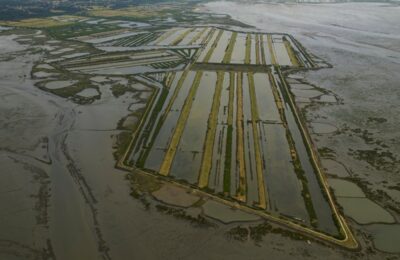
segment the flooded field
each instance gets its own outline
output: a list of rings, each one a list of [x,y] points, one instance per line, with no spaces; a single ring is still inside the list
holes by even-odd
[[[324,59],[333,68],[312,72],[291,74],[287,79],[298,106],[308,123],[311,134],[311,138],[317,147],[327,174],[336,178],[327,180],[337,199],[337,203],[353,229],[362,234],[357,236],[361,245],[361,251],[373,259],[398,257],[391,241],[398,233],[399,193],[397,187],[399,166],[399,157],[398,132],[399,121],[390,108],[397,105],[398,100],[394,98],[398,93],[397,83],[400,77],[395,72],[399,70],[399,49],[393,46],[399,46],[398,30],[399,10],[398,4],[388,3],[295,4],[272,4],[262,1],[256,4],[217,2],[206,4],[208,10],[230,15],[238,20],[249,23],[262,31],[270,31],[271,27],[278,31],[290,33],[306,47],[315,50],[315,54]],[[274,45],[270,57],[283,64],[294,64],[289,51],[287,57],[281,43],[285,44],[286,40],[271,38]],[[367,250],[372,250],[376,255],[370,255]],[[365,70],[372,63],[373,69]],[[388,224],[374,224],[381,221]],[[386,155],[394,157],[389,159]]]
[[[170,82],[164,89],[164,96],[154,101],[149,117],[155,118],[142,126],[125,162],[159,175],[168,177],[179,182],[196,186],[224,198],[231,198],[250,208],[266,213],[276,214],[295,223],[308,226],[319,231],[336,237],[341,235],[336,223],[340,221],[337,217],[332,204],[326,197],[327,191],[312,159],[309,155],[311,151],[306,139],[302,137],[303,130],[297,121],[285,81],[281,74],[280,66],[272,68],[265,67],[263,72],[247,72],[254,66],[261,64],[268,65],[262,55],[271,50],[272,60],[277,60],[273,64],[283,66],[306,66],[306,62],[293,64],[291,60],[299,61],[305,57],[296,56],[287,49],[293,48],[282,35],[263,35],[215,29],[195,60],[193,64],[221,64],[221,67],[203,66],[195,70],[188,68],[182,72],[169,74]],[[183,40],[192,30],[176,28],[164,32],[164,40],[184,34]],[[255,52],[260,57],[253,63],[251,59],[252,39],[256,39],[257,46],[268,46]],[[234,68],[235,64],[242,64],[248,66]],[[229,64],[232,66],[227,68],[222,65]]]
[[[344,14],[332,5],[273,5],[255,4],[260,10],[248,8],[249,4],[226,3],[206,3],[219,12],[229,13],[244,23],[238,22],[223,14],[208,13],[202,5],[193,5],[166,3],[155,9],[152,5],[116,10],[99,7],[77,16],[64,15],[0,23],[8,27],[0,27],[0,209],[0,259],[222,259],[265,259],[309,258],[344,259],[395,259],[399,253],[397,242],[399,233],[397,164],[397,129],[394,115],[398,77],[384,67],[397,68],[398,50],[391,23],[375,29],[354,21],[344,24],[332,18]],[[389,15],[395,7],[364,4],[352,8],[361,22],[384,9]],[[150,16],[135,21],[135,15]],[[323,21],[316,26],[311,18]],[[91,18],[90,13],[105,14]],[[134,15],[127,19],[120,15]]]

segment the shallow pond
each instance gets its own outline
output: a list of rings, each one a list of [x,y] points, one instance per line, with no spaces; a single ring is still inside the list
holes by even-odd
[[[87,98],[96,96],[100,94],[97,89],[91,88],[87,88],[83,90],[76,94],[79,96],[83,97],[87,97]]]
[[[209,61],[209,62],[214,63],[220,63],[222,62],[226,52],[227,47],[230,41],[232,34],[232,32],[228,31],[224,31],[218,43],[213,52]]]
[[[48,89],[58,89],[67,87],[72,85],[76,83],[78,81],[74,80],[69,80],[67,81],[53,81],[49,82],[44,86]]]
[[[366,198],[356,198],[340,197],[336,199],[341,206],[342,206],[345,214],[346,215],[352,218],[357,222],[361,224],[376,223],[378,222],[383,223],[392,223],[395,221],[392,215],[388,213],[385,209],[380,206],[372,201]]]
[[[34,77],[39,78],[46,78],[59,75],[58,73],[50,73],[42,71],[40,71],[35,73],[34,72]]]
[[[314,89],[314,87],[310,85],[301,83],[297,84],[299,83],[291,83],[290,86],[291,89],[304,90]],[[290,78],[286,81],[290,82],[296,79],[290,79]]]
[[[182,207],[188,207],[192,205],[198,201],[199,197],[193,194],[187,193],[189,192],[185,189],[171,184],[165,184],[158,190],[153,192],[152,195],[158,200],[171,205],[174,205]]]
[[[83,56],[90,54],[91,53],[84,52],[80,52],[82,53],[75,53],[67,55],[62,56],[62,58],[73,58]]]
[[[130,116],[126,117],[123,123],[123,127],[126,128],[132,128],[137,124],[138,120],[139,119],[135,116]]]
[[[203,207],[203,212],[205,215],[210,217],[221,221],[224,223],[238,222],[245,221],[255,221],[260,219],[261,218],[257,216],[252,214],[247,213],[237,209],[234,209],[228,206],[212,200],[208,200],[202,207]]]
[[[326,172],[330,174],[335,175],[338,177],[348,177],[350,176],[349,173],[343,165],[336,161],[331,159],[322,159],[321,162],[322,162],[322,166],[326,169]]]
[[[279,65],[284,66],[292,66],[292,62],[291,61],[284,43],[280,42],[274,42],[273,44],[277,61]]]
[[[47,69],[51,70],[55,68],[48,64],[41,64],[39,65],[35,68],[43,69]]]
[[[400,248],[399,244],[400,238],[400,225],[398,224],[392,225],[378,224],[375,224],[364,227],[372,234],[372,238],[374,246],[379,250],[392,253],[400,253]]]
[[[337,129],[335,126],[326,123],[312,122],[311,125],[312,129],[315,134],[327,134],[332,133],[338,130]]]
[[[329,178],[328,181],[329,185],[333,188],[334,192],[337,197],[365,197],[365,195],[361,188],[355,184],[351,182],[346,180]]]
[[[291,92],[297,97],[311,98],[319,96],[323,94],[323,93],[317,90],[309,89],[292,89]]]
[[[241,34],[238,34],[236,40],[233,50],[230,63],[237,64],[244,64],[245,60],[246,46],[246,39],[247,35],[243,33],[239,33]]]
[[[337,101],[336,97],[331,95],[323,95],[321,96],[320,96],[319,100],[320,102],[329,103],[336,103]]]

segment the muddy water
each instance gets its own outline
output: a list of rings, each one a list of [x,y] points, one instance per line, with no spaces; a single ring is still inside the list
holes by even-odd
[[[270,49],[268,41],[268,39],[267,35],[260,35],[260,55],[262,55],[262,51],[261,51],[263,48],[264,52],[265,64],[268,65],[272,64],[271,52]]]
[[[294,79],[288,78],[288,83],[291,79],[293,82],[294,83],[290,82],[290,87],[291,89],[304,90],[309,90],[315,88],[310,85],[301,83],[298,83],[298,81]]]
[[[247,74],[243,74],[243,80],[242,84],[243,94],[243,116],[244,130],[243,134],[244,140],[245,166],[246,164],[246,176],[247,198],[247,202],[249,205],[253,205],[253,203],[257,203],[259,199],[258,196],[258,182],[257,177],[255,157],[254,144],[253,129],[251,121],[253,117],[251,111],[251,102],[249,90],[249,82]]]
[[[400,225],[398,224],[394,225],[376,224],[366,226],[366,228],[372,235],[372,240],[375,247],[380,250],[391,253],[399,253],[400,249],[398,243],[400,240]]]
[[[11,135],[15,138],[8,139],[10,149],[16,151],[10,155],[17,157],[26,170],[18,170],[18,165],[6,164],[10,171],[15,171],[17,177],[22,174],[20,184],[26,185],[25,189],[15,191],[13,197],[22,199],[19,210],[14,213],[12,218],[16,226],[25,223],[26,228],[3,233],[2,239],[10,240],[11,244],[21,245],[21,250],[12,245],[8,251],[11,255],[15,249],[15,255],[24,248],[33,248],[33,254],[40,254],[39,248],[47,248],[51,246],[54,252],[67,258],[96,258],[100,256],[97,250],[97,240],[93,233],[91,218],[85,220],[86,203],[66,167],[68,163],[61,149],[65,138],[73,122],[74,111],[71,104],[66,103],[62,100],[46,95],[33,86],[33,82],[24,77],[32,65],[32,61],[39,58],[31,55],[27,54],[15,60],[0,63],[1,85],[1,91],[7,91],[13,94],[5,95],[15,98],[17,102],[9,103],[3,98],[1,112],[11,109],[16,105],[20,107],[19,111],[9,111],[13,123],[1,127],[2,131],[1,136]],[[51,161],[50,165],[37,161],[29,156],[30,151],[43,136],[48,139],[48,155]],[[2,174],[2,182],[9,183],[8,176]],[[9,221],[1,221],[2,225],[11,225]],[[30,184],[28,180],[37,175]],[[2,142],[2,151],[7,143]],[[22,119],[15,121],[17,115]],[[6,116],[1,120],[9,120]],[[20,211],[24,205],[26,210]],[[18,216],[24,217],[18,221]],[[35,193],[35,197],[30,196]]]
[[[191,87],[196,73],[194,72],[189,72],[182,85],[174,101],[170,111],[165,111],[167,114],[162,126],[154,142],[154,144],[145,163],[145,167],[153,170],[158,171],[164,158],[165,153],[168,148],[170,142],[180,114],[182,108],[185,100]],[[171,91],[168,95],[172,95]]]
[[[204,42],[202,41],[207,38],[206,37],[209,35],[209,34],[212,29],[213,28],[207,28],[205,32],[203,33],[199,39],[192,43],[195,45],[198,45]]]
[[[230,80],[230,84],[232,84],[232,89],[231,87],[230,91],[233,91],[233,110],[232,131],[232,144],[231,165],[231,195],[232,197],[236,196],[237,191],[239,188],[239,174],[237,158],[237,124],[236,124],[238,116],[237,115],[237,101],[238,103],[237,90],[238,86],[237,79],[237,74],[234,74],[234,76],[231,83],[231,81]]]
[[[334,126],[329,124],[317,122],[313,122],[312,124],[311,122],[312,131],[317,134],[326,134],[333,133],[338,130],[337,127]]]
[[[376,223],[395,223],[393,216],[380,206],[372,201],[366,198],[359,198],[341,197],[337,198],[339,204],[343,207],[344,214],[352,218],[357,222],[361,224]]]
[[[289,130],[294,141],[296,150],[298,156],[308,184],[308,187],[313,205],[318,221],[318,228],[328,233],[333,234],[337,234],[338,232],[332,217],[332,211],[329,205],[322,192],[322,189],[319,183],[317,173],[315,172],[310,160],[304,141],[289,104],[287,98],[283,95],[282,91],[286,91],[279,88],[278,89],[281,97],[283,97],[285,109],[284,111]]]
[[[223,59],[232,34],[232,32],[228,31],[224,31],[218,43],[213,52],[209,61],[209,62],[214,63],[221,63]]]
[[[265,185],[269,194],[269,209],[274,212],[301,219],[307,223],[309,223],[309,218],[301,193],[302,188],[293,167],[289,146],[286,137],[286,130],[282,125],[276,124],[260,124],[261,142],[263,160],[265,169],[264,175],[265,177]]]
[[[273,45],[277,61],[280,66],[292,66],[292,63],[289,56],[287,52],[287,50],[283,42],[275,42],[274,40]]]
[[[313,98],[322,95],[323,93],[317,90],[311,89],[305,89],[307,90],[299,89],[291,89],[292,93],[297,97],[309,98]]]
[[[179,179],[184,179],[192,183],[196,183],[198,178],[198,174],[200,167],[201,160],[208,124],[207,124],[213,100],[214,91],[216,86],[217,76],[216,72],[204,72],[192,104],[189,116],[186,122],[185,127],[178,146],[178,150],[171,167],[171,175]]]
[[[242,33],[238,33],[232,54],[230,63],[235,64],[244,64],[245,60],[246,48],[246,40],[247,34]]]
[[[260,120],[265,121],[281,122],[280,115],[277,108],[270,84],[268,75],[264,74],[256,73],[254,76],[254,80],[256,96],[258,108],[258,112]]]
[[[96,89],[92,88],[89,88],[85,89],[78,93],[76,95],[84,97],[92,97],[96,96],[100,94]]]
[[[58,89],[70,86],[76,83],[78,81],[71,80],[67,80],[69,81],[53,81],[46,84],[45,87],[49,89]]]
[[[195,29],[186,35],[178,45],[189,45],[189,44],[195,36],[203,30],[203,28],[198,28],[196,29]]]
[[[190,112],[189,116],[186,122],[185,129],[182,136],[179,146],[180,149],[185,150],[201,151],[203,148],[205,134],[207,127],[207,122],[211,108],[214,93],[216,85],[217,77],[216,72],[204,72],[202,77],[196,94]]]
[[[349,181],[338,179],[332,179],[331,177],[328,181],[329,185],[333,188],[335,195],[339,197],[365,197],[365,195],[361,188],[359,187],[355,184]]]
[[[183,34],[187,31],[191,29],[189,28],[178,29],[180,28],[176,29],[178,30],[174,29],[175,30],[171,35],[167,37],[163,40],[156,45],[172,45],[172,44],[179,36]]]
[[[224,169],[226,154],[227,130],[228,109],[229,101],[229,90],[230,80],[229,73],[224,73],[224,79],[223,86],[221,94],[220,102],[220,106],[218,112],[217,127],[215,135],[212,159],[212,165],[210,174],[209,179],[209,183],[208,187],[215,190],[217,193],[223,191],[223,185]]]
[[[177,71],[172,82],[168,90],[168,94],[165,100],[163,105],[160,113],[158,113],[156,120],[155,118],[154,126],[157,126],[160,122],[161,118],[168,112],[164,110],[166,110],[169,103],[178,84],[178,83],[182,76],[183,71],[179,71],[178,73]],[[147,141],[147,145],[149,148],[151,143],[156,137],[156,132],[155,134],[156,128],[157,127],[153,127]]]
[[[257,35],[255,34],[250,34],[251,38],[251,42],[250,47],[251,47],[250,54],[250,63],[252,64],[256,64],[256,48],[259,46],[256,46],[256,41]]]
[[[215,30],[212,35],[209,39],[206,46],[202,49],[201,53],[198,58],[197,61],[198,62],[204,62],[205,57],[212,47],[219,33],[219,30]]]
[[[245,221],[255,221],[260,219],[260,217],[255,215],[249,214],[239,210],[233,209],[228,206],[216,202],[211,200],[208,200],[202,207],[205,215],[210,216],[208,217],[214,218],[223,222],[224,223],[238,222]]]

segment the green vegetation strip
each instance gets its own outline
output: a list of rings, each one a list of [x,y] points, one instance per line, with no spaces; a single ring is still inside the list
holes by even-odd
[[[339,227],[341,237],[339,238],[332,237],[325,234],[308,229],[309,233],[314,233],[317,237],[321,238],[321,237],[331,242],[333,242],[342,246],[353,249],[358,248],[358,243],[351,231],[344,218],[340,214],[336,206],[325,177],[322,172],[320,167],[318,165],[317,153],[314,151],[313,146],[308,133],[301,121],[294,102],[291,96],[287,94],[288,101],[301,132],[304,140],[306,144],[307,150],[310,154],[310,159],[318,174],[318,179],[322,187],[324,193],[327,197],[329,203],[332,209],[335,222]],[[285,93],[290,93],[287,85],[280,70],[278,69],[278,74],[282,81],[282,87]]]
[[[179,80],[172,96],[165,110],[164,109],[164,114],[162,118],[162,121],[164,121],[167,115],[171,109],[172,106],[177,96],[178,95],[181,88],[189,72],[189,70],[185,70],[182,74],[181,78]]]
[[[256,63],[258,66],[261,62],[260,61],[260,35],[255,35],[256,40],[255,44],[256,56]]]
[[[231,58],[232,54],[235,44],[237,36],[237,32],[233,32],[229,43],[223,59],[223,63],[228,64],[226,63],[230,63]]]
[[[234,100],[234,91],[235,77],[235,73],[231,71],[229,75],[230,77],[229,92],[228,113],[227,124],[228,122],[227,133],[226,142],[225,155],[224,168],[223,187],[223,191],[228,194],[230,193],[231,179],[231,167],[232,149],[233,127]]]
[[[145,143],[146,143],[150,133],[151,133],[151,129],[156,122],[158,114],[162,112],[162,108],[168,95],[168,91],[166,88],[162,88],[160,96],[155,106],[154,107],[150,117],[149,122],[142,136],[145,140],[144,144]],[[156,128],[154,132],[153,137],[150,141],[150,143],[148,147],[143,147],[144,151],[145,152],[141,153],[137,161],[136,165],[143,168],[146,160],[154,143],[156,137],[158,133],[161,128],[161,120],[158,120],[160,121],[156,124]]]
[[[267,61],[266,63],[265,52],[264,43],[264,39],[263,35],[260,35],[260,41],[261,45],[260,43],[261,54],[262,64],[266,65]]]
[[[208,62],[211,57],[212,54],[220,39],[224,31],[225,30],[219,30],[219,32],[215,40],[210,49],[204,58],[203,62],[205,63]]]
[[[188,117],[194,100],[195,95],[200,84],[201,77],[203,72],[199,71],[201,72],[197,72],[192,86],[187,97],[183,106],[183,108],[179,117],[177,125],[172,136],[171,142],[166,153],[162,164],[160,168],[160,174],[165,176],[169,175],[171,165],[177,150],[178,145],[184,129]]]
[[[245,60],[245,64],[250,64],[251,60],[250,61],[251,57],[251,43],[252,43],[251,39],[251,35],[249,32],[246,37],[246,45]]]
[[[288,123],[284,114],[283,114],[282,118],[285,123],[286,127],[286,138],[288,142],[292,159],[293,165],[298,179],[302,184],[302,192],[301,192],[310,220],[312,226],[317,227],[318,220],[317,217],[312,200],[309,190],[308,186],[308,182],[301,164],[295,144],[295,142],[290,131]],[[281,88],[283,86],[279,85],[281,89],[282,97],[285,101],[289,102],[289,97],[285,90]],[[274,77],[272,77],[273,81],[272,81],[274,89],[277,85]],[[280,113],[284,113],[283,109]]]
[[[292,65],[297,67],[301,66],[298,64],[300,64],[298,59],[289,41],[285,38],[283,38],[284,46],[285,44],[286,49],[291,61]]]
[[[259,119],[255,90],[253,73],[249,72],[248,75],[249,85],[249,89],[251,101],[252,126],[254,145],[256,165],[256,169],[258,184],[259,204],[258,206],[263,209],[266,209],[266,197],[267,195],[264,184],[263,172],[262,165],[260,149],[258,127],[257,122]]]
[[[225,153],[224,169],[223,184],[223,191],[228,194],[230,194],[231,178],[231,173],[232,153],[232,145],[233,131],[233,127],[232,125],[228,125],[227,130],[226,144]]]
[[[210,115],[208,121],[208,125],[204,147],[204,151],[200,170],[198,186],[201,188],[208,187],[209,176],[212,164],[212,159],[215,137],[218,120],[218,114],[220,105],[220,101],[222,89],[224,78],[224,72],[219,71],[217,74],[217,79],[216,88],[214,94],[212,106]]]
[[[130,161],[128,161],[129,157],[129,156],[135,147],[136,143],[140,136],[139,134],[143,127],[154,103],[159,91],[160,90],[156,89],[151,96],[149,101],[146,106],[146,109],[139,123],[137,128],[134,131],[131,136],[132,136],[131,140],[126,151],[122,157],[117,163],[117,167],[130,170],[132,166]]]
[[[271,61],[272,65],[279,65],[276,61],[274,48],[272,40],[272,36],[270,35],[268,35],[268,44],[271,57]]]
[[[192,29],[186,29],[186,31],[185,32],[180,34],[172,43],[172,45],[178,45],[188,34],[194,30],[194,28],[190,28]]]
[[[137,163],[137,167],[143,167],[145,162],[152,147],[154,143],[155,139],[159,132],[176,98],[183,83],[186,78],[189,71],[185,70],[178,82],[174,92],[165,110],[161,111],[162,108],[168,95],[168,90],[165,88],[163,88],[159,100],[153,110],[152,116],[152,120],[156,120],[158,113],[164,113],[160,117],[157,123],[154,122],[155,126],[155,129],[150,141],[149,147],[146,147],[146,151],[141,155]],[[148,132],[143,134],[150,134],[150,129]],[[175,78],[175,72],[173,76]],[[172,79],[171,82],[172,84]]]
[[[240,71],[237,75],[237,116],[236,120],[237,134],[237,145],[236,149],[239,168],[239,184],[236,196],[239,201],[246,201],[246,176],[245,167],[244,146],[244,142],[243,129],[244,125],[243,118],[243,101],[242,78],[242,74]]]
[[[154,44],[156,45],[158,44],[165,39],[174,33],[178,30],[176,27],[175,29],[171,29],[163,34],[158,38]]]
[[[192,39],[189,43],[189,45],[191,45],[199,39],[204,33],[208,28],[206,26],[205,28],[195,35],[194,39],[193,37]]]

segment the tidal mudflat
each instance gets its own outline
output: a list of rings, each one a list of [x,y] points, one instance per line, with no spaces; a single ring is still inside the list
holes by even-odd
[[[227,14],[240,21],[244,21],[262,30],[275,29],[290,33],[300,40],[305,47],[312,49],[314,54],[324,59],[331,68],[312,72],[297,73],[289,76],[291,84],[301,97],[296,99],[299,108],[308,122],[312,133],[311,137],[318,148],[322,164],[328,174],[344,180],[334,179],[330,184],[335,193],[345,196],[338,200],[338,204],[343,206],[344,214],[351,218],[357,218],[364,225],[359,225],[356,219],[351,225],[354,230],[366,234],[375,242],[379,237],[379,242],[374,243],[378,251],[394,252],[389,243],[385,251],[382,241],[386,231],[388,237],[393,237],[388,231],[391,225],[395,231],[398,224],[372,224],[376,222],[398,222],[400,201],[398,183],[400,145],[398,128],[400,124],[395,107],[398,106],[399,90],[398,86],[399,76],[397,72],[400,68],[400,40],[398,36],[399,6],[395,4],[372,3],[320,4],[315,5],[273,4],[260,2],[254,5],[242,3],[213,2],[205,5],[209,11]],[[318,98],[306,99],[301,90],[309,90],[303,83],[314,86],[319,86],[318,90],[328,91],[329,96],[324,95]],[[358,197],[360,188],[364,194],[359,202]],[[369,243],[368,239],[364,242],[360,239],[362,243]],[[365,215],[371,217],[364,220]]]
[[[175,259],[179,258],[202,259],[264,259],[266,254],[276,260],[295,255],[300,259],[323,255],[328,259],[364,258],[369,251],[378,259],[397,253],[396,247],[384,239],[397,237],[397,204],[379,188],[385,187],[395,194],[397,185],[382,181],[373,169],[394,178],[396,154],[386,152],[396,146],[395,131],[389,140],[384,136],[394,121],[390,116],[371,115],[364,120],[361,112],[366,109],[365,101],[356,106],[351,102],[351,89],[339,88],[334,69],[346,74],[351,65],[341,63],[345,55],[323,46],[337,44],[342,52],[349,43],[336,36],[330,41],[309,28],[304,34],[293,26],[281,26],[279,21],[291,21],[275,15],[277,22],[263,28],[264,21],[242,20],[248,10],[245,3],[239,12],[230,14],[242,22],[217,13],[229,12],[236,3],[211,3],[206,5],[212,12],[205,11],[203,6],[165,4],[160,10],[155,6],[115,9],[100,8],[89,11],[88,16],[60,16],[5,23],[7,29],[0,28],[0,146],[1,184],[0,259]],[[368,203],[374,204],[381,218],[364,218],[371,213]],[[374,49],[373,54],[379,57],[379,46],[368,46],[369,33],[366,42],[357,44]],[[327,33],[350,30],[329,24]],[[392,49],[385,60],[392,62],[398,50]],[[356,209],[350,200],[368,201]],[[359,144],[362,139],[362,146],[344,149],[348,143]],[[388,40],[397,39],[385,30]],[[131,21],[139,15],[144,22]],[[362,5],[364,11],[372,12],[367,5]],[[331,177],[326,182],[323,171]],[[323,8],[322,4],[306,8]],[[345,83],[355,87],[349,78]],[[125,21],[121,16],[133,16]],[[341,113],[345,109],[356,113]],[[332,120],[332,113],[340,120]],[[324,44],[318,45],[314,37]]]

